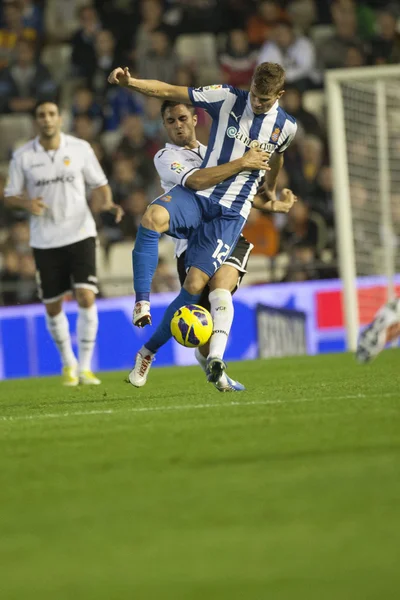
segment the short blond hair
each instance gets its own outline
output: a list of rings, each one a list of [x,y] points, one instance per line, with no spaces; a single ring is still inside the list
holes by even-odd
[[[285,72],[282,66],[277,63],[263,62],[255,70],[252,81],[258,92],[262,94],[277,93],[283,90],[285,82]]]

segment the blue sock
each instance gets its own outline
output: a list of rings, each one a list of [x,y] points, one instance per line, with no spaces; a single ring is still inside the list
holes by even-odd
[[[152,281],[158,262],[158,244],[161,233],[150,230],[140,225],[137,233],[134,250],[132,252],[132,263],[133,269],[134,287],[136,294],[136,302],[143,300],[149,301]]]
[[[173,316],[176,311],[183,306],[190,304],[196,304],[200,298],[200,294],[196,295],[191,294],[182,288],[179,295],[177,296],[167,308],[164,314],[162,321],[150,339],[145,345],[147,349],[154,353],[169,340],[172,336],[170,329],[170,323]]]

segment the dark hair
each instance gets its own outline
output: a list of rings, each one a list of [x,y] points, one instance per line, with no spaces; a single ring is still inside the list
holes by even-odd
[[[257,89],[261,94],[277,93],[283,90],[285,81],[285,72],[281,65],[277,63],[263,62],[255,70],[252,81]]]
[[[195,110],[193,106],[193,105],[175,101],[169,100],[164,100],[161,106],[161,115],[164,120],[165,111],[169,108],[172,108],[181,105],[185,106],[192,114],[193,115],[195,114]]]
[[[50,98],[46,99],[42,99],[37,101],[33,111],[34,116],[36,116],[38,108],[44,104],[49,103],[56,105],[59,113],[60,113],[60,108],[59,104],[57,100],[53,98]]]

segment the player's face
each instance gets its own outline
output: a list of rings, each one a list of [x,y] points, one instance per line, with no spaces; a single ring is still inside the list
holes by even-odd
[[[276,101],[283,95],[284,91],[282,90],[278,92],[273,92],[262,94],[258,91],[253,82],[250,89],[250,100],[253,112],[257,114],[267,113],[272,107]]]
[[[184,104],[167,108],[164,115],[164,125],[169,137],[174,144],[183,147],[188,145],[196,139],[195,129],[197,122],[197,118]]]
[[[39,130],[40,136],[47,138],[52,138],[60,132],[61,126],[61,117],[59,113],[57,105],[50,102],[43,104],[39,106],[36,112],[36,122]]]

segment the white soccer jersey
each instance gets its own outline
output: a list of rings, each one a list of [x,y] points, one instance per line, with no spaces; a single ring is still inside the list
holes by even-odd
[[[271,154],[276,151],[281,153],[288,147],[295,135],[297,127],[295,119],[285,112],[276,101],[268,113],[255,115],[251,108],[249,92],[237,89],[227,85],[213,85],[201,88],[189,88],[189,95],[193,105],[204,109],[209,113],[213,120],[206,156],[202,166],[204,168],[220,165],[242,157],[249,148],[257,146]],[[215,186],[197,193],[236,211],[245,218],[248,217],[254,196],[266,171],[244,171]]]
[[[162,187],[166,193],[176,185],[181,185],[185,186],[187,180],[190,175],[200,168],[206,154],[207,147],[199,143],[198,149],[190,149],[167,143],[166,146],[155,155],[154,160],[155,167],[160,177]],[[187,240],[179,239],[174,239],[175,243],[175,254],[178,258],[186,249],[188,244]]]
[[[5,197],[22,195],[25,190],[30,199],[41,197],[47,208],[42,216],[30,216],[30,242],[32,247],[41,249],[65,246],[96,235],[96,227],[86,199],[85,184],[94,189],[107,184],[107,179],[91,147],[87,142],[69,135],[61,134],[60,149],[47,151],[41,145],[38,137],[27,143],[15,152],[10,164],[9,181],[5,190]]]

